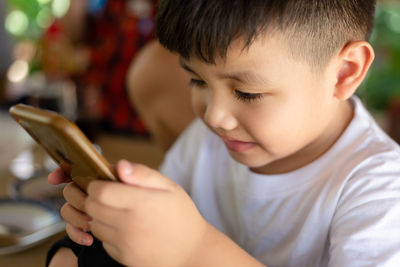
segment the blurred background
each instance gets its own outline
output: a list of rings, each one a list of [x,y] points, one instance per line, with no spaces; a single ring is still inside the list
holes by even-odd
[[[67,117],[77,122],[91,138],[94,138],[98,130],[146,136],[147,132],[128,99],[126,87],[126,74],[132,60],[141,47],[154,38],[155,0],[115,0],[111,1],[101,0],[9,0],[0,2],[0,105],[6,108],[18,101],[58,111]]]
[[[139,50],[154,39],[154,21],[156,0],[0,0],[0,266],[43,266],[46,253],[54,238],[21,254],[10,253],[26,249],[58,232],[62,235],[62,226],[58,225],[61,220],[57,212],[63,201],[60,187],[48,186],[47,174],[56,167],[46,155],[34,146],[32,141],[8,115],[7,108],[16,103],[25,103],[56,111],[77,123],[93,142],[99,144],[106,158],[113,164],[120,158],[125,158],[157,167],[164,153],[149,139],[149,133],[128,96],[126,83],[127,73]],[[369,74],[357,93],[381,125],[396,141],[400,143],[400,1],[382,1],[378,4],[375,26],[371,40],[376,52],[376,59]],[[10,246],[5,243],[3,226],[10,222],[5,220],[13,220],[11,224],[25,220],[32,228],[22,236],[56,225],[52,231],[29,243],[19,243],[15,246]],[[34,220],[41,223],[33,230]],[[171,69],[169,58],[164,63]],[[161,101],[166,102],[166,94]],[[48,207],[43,210],[44,203]]]
[[[400,1],[396,0],[387,0],[385,1],[378,1],[378,6],[376,16],[374,31],[371,38],[371,42],[376,51],[376,57],[368,76],[358,92],[360,97],[382,125],[397,142],[400,142]]]

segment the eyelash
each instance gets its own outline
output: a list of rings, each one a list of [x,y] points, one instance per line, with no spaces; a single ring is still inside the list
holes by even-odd
[[[254,102],[263,98],[263,94],[255,93],[256,94],[251,93],[247,93],[236,90],[234,90],[235,95],[237,99],[242,101],[245,102]]]
[[[234,92],[236,98],[241,101],[246,102],[254,102],[263,98],[263,94],[255,93],[256,94],[243,92],[235,89]],[[203,87],[207,84],[204,81],[195,79],[192,79],[191,78],[190,83],[191,86]]]

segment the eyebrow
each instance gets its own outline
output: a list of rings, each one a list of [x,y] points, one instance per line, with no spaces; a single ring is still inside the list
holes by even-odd
[[[237,81],[243,83],[250,83],[248,84],[260,83],[264,85],[267,85],[271,83],[266,78],[261,76],[254,73],[243,71],[244,72],[225,73],[221,73],[216,76],[221,79],[229,79]],[[199,76],[198,74],[187,65],[184,63],[182,59],[180,59],[179,62],[182,68],[188,72],[197,76]]]
[[[198,76],[199,75],[188,66],[184,63],[182,59],[180,57],[179,62],[180,66],[185,70],[190,73]]]

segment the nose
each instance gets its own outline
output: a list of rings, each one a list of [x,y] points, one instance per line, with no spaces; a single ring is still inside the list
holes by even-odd
[[[226,131],[232,130],[236,128],[238,124],[237,120],[234,115],[232,111],[232,106],[227,99],[222,98],[224,97],[213,95],[208,100],[206,104],[204,115],[204,119],[207,124],[212,127],[216,129],[220,129]]]

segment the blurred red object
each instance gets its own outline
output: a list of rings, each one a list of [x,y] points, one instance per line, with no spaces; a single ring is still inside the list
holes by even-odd
[[[127,72],[132,61],[141,47],[154,38],[154,26],[156,1],[150,0],[113,0],[108,1],[103,11],[97,16],[92,16],[89,22],[90,35],[88,39],[91,54],[88,68],[78,85],[83,87],[98,88],[100,95],[99,116],[102,123],[103,129],[119,132],[127,132],[139,135],[147,135],[147,131],[129,100],[127,92],[126,81]]]
[[[148,136],[148,132],[129,100],[126,84],[126,78],[129,67],[139,50],[151,40],[154,39],[154,25],[157,0],[108,0],[103,9],[96,13],[87,12],[82,20],[83,28],[79,41],[68,38],[69,34],[68,23],[57,21],[47,30],[43,40],[43,50],[47,52],[43,57],[43,68],[48,76],[56,79],[71,76],[76,83],[79,103],[79,111],[78,118],[84,123],[89,120],[91,125],[97,120],[100,124],[102,129],[117,132]],[[75,14],[80,14],[75,7]]]

